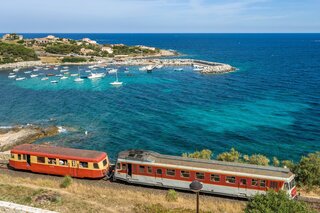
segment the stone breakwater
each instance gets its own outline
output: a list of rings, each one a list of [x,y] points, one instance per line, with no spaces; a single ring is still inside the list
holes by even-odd
[[[10,63],[4,64],[0,64],[0,69],[4,69],[19,68],[27,67],[40,66],[44,64],[40,61],[25,61],[23,62]]]
[[[106,65],[127,66],[147,66],[149,65],[154,66],[158,65],[169,66],[196,66],[201,67],[198,72],[205,74],[211,74],[226,73],[231,72],[236,70],[236,68],[228,64],[226,64],[215,62],[211,62],[202,60],[184,59],[130,59],[132,60],[115,61],[106,63]]]

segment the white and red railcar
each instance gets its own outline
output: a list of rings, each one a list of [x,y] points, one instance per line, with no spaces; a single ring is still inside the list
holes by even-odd
[[[289,169],[267,166],[258,166],[256,165],[208,160],[192,159],[183,157],[164,155],[152,151],[136,150],[127,150],[119,153],[114,176],[115,180],[120,180],[131,183],[177,189],[185,190],[189,190],[189,184],[194,180],[202,181],[203,187],[202,192],[207,193],[216,194],[239,197],[250,197],[258,193],[264,193],[270,189],[277,191],[282,190],[286,191],[293,199],[297,195],[295,184],[294,175]]]

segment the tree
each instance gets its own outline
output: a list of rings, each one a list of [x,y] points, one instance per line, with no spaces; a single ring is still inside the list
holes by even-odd
[[[213,154],[211,150],[207,149],[203,149],[202,151],[197,151],[193,153],[184,153],[183,152],[182,157],[192,158],[201,159],[205,159],[209,160],[211,159]]]
[[[241,156],[240,152],[239,152],[233,148],[231,148],[230,152],[224,152],[220,154],[217,156],[217,160],[223,161],[234,162],[239,162]]]
[[[307,155],[309,156],[303,156],[301,159],[299,163],[296,167],[294,172],[297,176],[297,179],[299,183],[305,185],[309,187],[316,186],[320,186],[320,152],[317,152],[313,153]]]
[[[273,157],[272,162],[273,166],[278,167],[280,166],[280,162],[277,157]]]
[[[249,157],[249,162],[250,164],[261,165],[265,166],[269,165],[270,160],[265,156],[260,154],[254,154]]]
[[[266,194],[258,194],[253,197],[248,203],[245,210],[246,213],[301,213],[310,213],[314,212],[306,203],[290,199],[286,192],[282,191],[276,192],[272,190],[268,190]]]

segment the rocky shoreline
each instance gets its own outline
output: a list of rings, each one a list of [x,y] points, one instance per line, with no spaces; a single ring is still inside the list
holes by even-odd
[[[58,134],[59,132],[59,128],[54,126],[46,127],[42,127],[31,125],[28,125],[24,126],[18,126],[0,129],[0,152],[3,152],[9,150],[13,147],[20,144],[28,143],[32,143],[37,140],[42,138],[54,136]]]

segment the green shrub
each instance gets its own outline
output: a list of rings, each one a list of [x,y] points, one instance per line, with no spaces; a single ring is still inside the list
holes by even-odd
[[[184,153],[183,152],[182,157],[192,158],[201,159],[205,159],[209,160],[211,159],[213,154],[212,151],[207,149],[203,149],[202,151],[197,151],[193,153]]]
[[[168,202],[172,202],[177,201],[178,197],[178,196],[177,192],[173,189],[169,189],[166,195],[166,199]]]
[[[71,57],[64,57],[62,60],[63,63],[69,62],[72,63],[77,63],[86,62],[87,60],[86,58],[80,57],[75,57],[69,56]]]
[[[0,41],[0,64],[11,63],[21,61],[28,61],[39,60],[34,50],[27,48],[22,45],[16,44],[11,44],[3,42]]]
[[[300,161],[298,165],[295,166],[294,172],[297,176],[297,180],[299,184],[304,185],[309,187],[316,186],[320,186],[320,152],[314,152],[316,153],[312,153],[307,156],[303,156]]]
[[[240,152],[239,152],[233,148],[231,148],[230,152],[224,152],[220,154],[217,156],[217,160],[223,161],[234,162],[239,162],[241,156]]]
[[[249,161],[248,163],[257,165],[261,165],[265,166],[269,165],[270,160],[265,156],[260,154],[254,154],[249,157]]]
[[[278,167],[280,166],[280,162],[277,157],[273,157],[272,162],[273,166]]]
[[[258,194],[253,197],[248,203],[245,210],[246,213],[308,213],[315,212],[306,204],[305,203],[290,199],[286,193],[286,192],[282,191],[278,192],[278,193],[272,190],[271,190],[264,194]]]
[[[66,188],[72,184],[72,178],[69,176],[65,176],[62,181],[60,185],[61,188]]]

